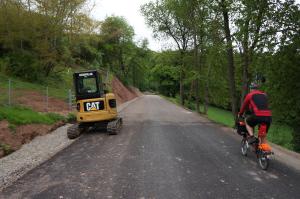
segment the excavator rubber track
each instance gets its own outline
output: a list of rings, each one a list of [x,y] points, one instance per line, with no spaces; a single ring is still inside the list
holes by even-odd
[[[107,131],[109,135],[115,135],[119,133],[122,127],[123,121],[121,117],[118,117],[114,120],[110,121],[107,125]]]
[[[88,128],[84,128],[77,124],[73,124],[72,126],[68,127],[67,131],[67,135],[69,139],[74,139],[80,136],[80,134],[81,134],[88,130]]]
[[[115,135],[119,133],[122,127],[123,122],[122,119],[122,118],[118,117],[117,118],[111,121],[107,122],[103,122],[92,125],[91,128],[95,128],[98,130],[105,130],[107,131],[109,135]],[[87,132],[90,128],[87,126],[83,126],[76,124],[71,125],[73,126],[68,127],[67,131],[67,135],[69,139],[74,139],[80,136],[82,133]]]
[[[75,124],[73,125],[69,127],[68,127],[67,131],[67,135],[69,139],[74,139],[78,137],[79,137],[80,133],[80,131],[78,125],[79,124]]]

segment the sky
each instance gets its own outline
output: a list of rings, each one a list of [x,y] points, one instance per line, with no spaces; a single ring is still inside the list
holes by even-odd
[[[94,0],[95,7],[93,9],[91,13],[92,17],[98,20],[104,20],[108,16],[114,15],[119,16],[123,16],[131,26],[133,26],[135,33],[135,41],[138,41],[147,38],[149,42],[149,48],[152,50],[157,51],[161,50],[162,44],[157,40],[152,37],[152,31],[146,24],[144,18],[140,12],[140,6],[152,0]]]
[[[131,26],[133,26],[135,33],[135,41],[138,41],[147,38],[149,42],[149,47],[151,50],[158,51],[165,49],[168,44],[165,42],[159,41],[153,38],[153,34],[151,29],[146,24],[144,18],[140,12],[140,6],[152,0],[92,0],[95,6],[91,13],[92,17],[98,20],[104,20],[108,16],[114,15],[119,16],[123,16]],[[300,0],[296,0],[297,3],[300,3]]]

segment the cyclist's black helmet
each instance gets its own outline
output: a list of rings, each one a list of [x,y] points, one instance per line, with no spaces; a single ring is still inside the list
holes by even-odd
[[[253,82],[250,84],[250,89],[253,90],[254,89],[258,89],[259,85],[257,83]]]

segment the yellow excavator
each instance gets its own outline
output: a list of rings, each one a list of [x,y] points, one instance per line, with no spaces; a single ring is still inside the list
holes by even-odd
[[[82,133],[87,131],[92,128],[99,129],[105,129],[110,135],[117,134],[120,130],[122,126],[122,118],[118,116],[116,99],[114,93],[109,93],[103,88],[103,84],[101,80],[99,72],[95,70],[90,70],[92,71],[79,72],[73,73],[73,78],[75,91],[76,103],[77,115],[76,113],[77,123],[71,126],[67,130],[67,134],[68,138],[73,139],[77,137]]]

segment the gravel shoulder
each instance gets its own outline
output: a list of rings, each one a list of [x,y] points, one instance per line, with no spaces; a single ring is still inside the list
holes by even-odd
[[[0,190],[6,187],[32,169],[39,165],[53,156],[58,152],[65,148],[75,141],[67,138],[66,130],[71,125],[69,124],[61,127],[57,129],[51,133],[44,136],[39,136],[37,137],[29,143],[22,146],[22,148],[12,154],[0,159]]]
[[[15,181],[20,178],[25,174],[36,167],[49,159],[55,155],[60,151],[64,149],[73,143],[77,139],[71,140],[67,138],[67,128],[72,124],[67,124],[44,136],[39,136],[34,139],[29,143],[24,145],[17,151],[5,157],[0,159],[0,191],[9,186]],[[133,99],[118,106],[118,112],[122,111],[130,104],[139,99],[139,97]]]

